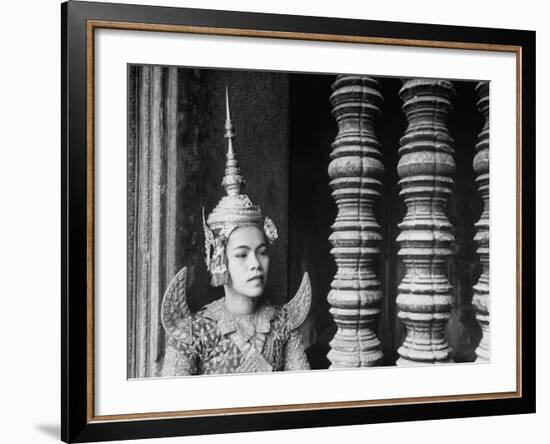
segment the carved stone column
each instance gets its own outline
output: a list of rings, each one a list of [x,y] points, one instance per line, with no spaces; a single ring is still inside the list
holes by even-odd
[[[483,200],[483,211],[480,218],[476,224],[477,232],[474,238],[478,245],[477,251],[482,265],[482,273],[477,283],[474,287],[473,304],[476,309],[476,317],[482,329],[482,338],[476,351],[477,357],[476,362],[488,362],[490,358],[490,325],[489,306],[490,302],[489,285],[489,82],[480,82],[475,88],[478,95],[478,107],[485,120],[484,127],[479,135],[473,165],[479,191]]]
[[[331,253],[335,258],[337,269],[328,297],[331,307],[330,311],[338,328],[336,334],[330,343],[331,349],[328,355],[332,368],[364,367],[376,365],[382,357],[380,342],[375,333],[375,326],[380,310],[382,294],[376,273],[381,233],[373,211],[373,205],[380,195],[383,167],[380,146],[374,131],[374,122],[380,111],[380,106],[383,100],[378,82],[371,78],[355,76],[339,76],[332,86],[333,92],[330,99],[333,108],[332,112],[338,124],[338,133],[332,145],[331,160],[328,171],[338,212],[329,240],[333,246]]]
[[[164,340],[160,319],[160,306],[166,283],[175,273],[175,241],[177,195],[175,179],[177,175],[176,166],[177,149],[176,144],[176,101],[178,84],[176,68],[152,67],[132,67],[130,79],[131,93],[128,164],[128,351],[127,369],[129,378],[158,376]]]
[[[398,316],[406,328],[406,337],[398,352],[400,356],[396,365],[408,365],[449,362],[449,348],[444,333],[446,323],[450,317],[453,300],[452,288],[445,275],[446,262],[452,251],[454,239],[451,225],[444,210],[453,182],[452,176],[455,170],[454,151],[451,146],[453,141],[446,127],[446,121],[454,91],[453,85],[449,81],[422,79],[405,80],[400,95],[408,122],[408,127],[400,142],[398,171],[402,196],[408,211],[399,226],[401,231],[397,239],[400,246],[399,254],[405,266],[405,275],[398,288],[397,304]]]

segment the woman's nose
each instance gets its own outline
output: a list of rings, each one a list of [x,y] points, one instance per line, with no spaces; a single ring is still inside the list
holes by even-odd
[[[250,254],[249,261],[249,265],[251,269],[260,269],[261,265],[261,263],[255,254]]]

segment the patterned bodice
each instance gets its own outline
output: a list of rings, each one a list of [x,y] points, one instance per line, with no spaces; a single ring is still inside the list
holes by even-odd
[[[174,376],[247,372],[262,372],[292,370],[307,370],[309,367],[300,335],[296,330],[292,330],[287,309],[266,304],[250,315],[234,316],[226,308],[223,298],[209,304],[191,317],[191,337],[183,341],[169,336],[163,367],[163,376]]]

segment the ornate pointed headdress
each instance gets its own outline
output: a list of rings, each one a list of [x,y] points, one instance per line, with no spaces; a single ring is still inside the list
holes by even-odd
[[[248,196],[241,192],[246,182],[241,174],[234,151],[232,142],[234,137],[233,128],[230,116],[228,96],[228,92],[226,87],[226,108],[225,137],[228,141],[228,148],[224,176],[221,184],[226,190],[226,196],[222,197],[218,204],[205,221],[203,207],[203,225],[205,236],[206,265],[212,276],[211,285],[218,286],[228,282],[228,275],[225,252],[225,246],[230,235],[236,228],[252,226],[258,227],[263,232],[270,243],[274,242],[278,237],[275,225],[271,219],[262,215],[260,207],[252,204]]]

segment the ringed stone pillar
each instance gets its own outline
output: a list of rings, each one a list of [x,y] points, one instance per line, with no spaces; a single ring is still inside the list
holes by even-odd
[[[338,211],[329,240],[333,247],[330,253],[334,256],[337,268],[328,297],[331,307],[330,311],[337,326],[337,331],[330,344],[331,349],[327,356],[331,363],[331,368],[344,368],[373,366],[380,362],[382,355],[380,344],[375,332],[375,325],[381,309],[382,292],[376,272],[380,250],[381,232],[373,211],[373,205],[380,197],[384,169],[379,144],[374,131],[375,120],[380,113],[380,107],[383,100],[378,81],[367,77],[353,76],[339,76],[333,84],[330,99],[333,114],[338,124],[338,133],[332,145],[331,158],[328,170],[331,180],[330,184]]]
[[[451,100],[455,93],[452,83],[444,80],[414,79],[404,81],[400,94],[408,123],[408,127],[400,142],[398,170],[400,190],[408,211],[399,226],[400,232],[397,238],[400,249],[398,254],[403,261],[405,268],[405,274],[398,288],[397,304],[398,316],[406,328],[406,337],[398,352],[400,356],[396,365],[430,364],[448,362],[450,351],[445,335],[445,326],[450,317],[453,301],[452,288],[445,274],[446,263],[453,250],[454,238],[451,225],[445,213],[445,206],[451,190],[455,168],[453,142],[446,126],[447,116],[452,106]]]
[[[477,232],[474,239],[478,246],[477,252],[482,266],[482,273],[477,283],[474,287],[473,304],[476,309],[476,317],[482,329],[482,338],[476,351],[477,357],[476,362],[488,362],[490,358],[490,325],[489,306],[490,302],[489,285],[489,82],[480,82],[476,87],[478,98],[478,107],[485,120],[484,127],[479,135],[476,147],[476,152],[473,163],[473,167],[479,191],[483,200],[483,210],[480,218],[476,224]]]

